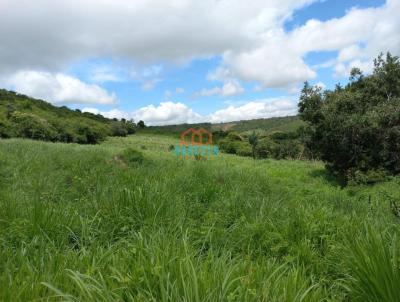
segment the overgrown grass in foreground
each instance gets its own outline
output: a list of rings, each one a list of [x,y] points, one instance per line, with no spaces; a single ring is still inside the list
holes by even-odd
[[[327,178],[322,165],[308,162],[263,160],[255,163],[250,159],[224,155],[208,161],[183,161],[168,153],[168,145],[176,143],[170,137],[139,136],[122,139],[113,138],[101,146],[86,146],[55,144],[18,140],[0,141],[0,301],[25,301],[41,299],[47,301],[293,301],[396,301],[400,295],[398,245],[399,223],[391,212],[387,196],[399,196],[399,179],[371,187],[351,187],[343,189]],[[143,160],[126,163],[120,155],[128,147],[135,147],[144,153]]]

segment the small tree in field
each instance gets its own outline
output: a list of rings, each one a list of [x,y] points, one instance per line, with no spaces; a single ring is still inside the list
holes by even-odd
[[[144,129],[146,126],[144,122],[145,121],[140,120],[137,124],[137,127],[140,129]]]
[[[249,136],[248,141],[249,139],[249,144],[251,145],[252,149],[252,156],[255,161],[256,157],[256,149],[258,142],[258,136],[255,132],[254,130],[253,133]]]

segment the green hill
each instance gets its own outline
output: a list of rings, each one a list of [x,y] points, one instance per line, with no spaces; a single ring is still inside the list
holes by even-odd
[[[278,117],[263,119],[246,120],[224,123],[207,123],[185,124],[162,126],[151,126],[146,128],[145,132],[156,134],[163,134],[176,136],[189,128],[204,128],[210,131],[215,132],[221,131],[230,132],[232,131],[241,133],[255,130],[264,134],[270,134],[276,131],[287,132],[294,132],[306,123],[300,120],[298,116],[288,116],[286,117]]]
[[[6,90],[0,89],[0,138],[4,138],[19,137],[50,141],[72,142],[86,144],[93,144],[98,142],[111,135],[124,136],[135,132],[135,126],[132,122],[111,120],[99,115],[95,115],[91,113],[83,113],[78,110],[72,110],[66,107],[56,107],[42,100],[35,99],[27,96]]]

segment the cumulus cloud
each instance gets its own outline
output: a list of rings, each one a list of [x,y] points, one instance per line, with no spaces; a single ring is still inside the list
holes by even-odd
[[[84,112],[90,112],[96,114],[101,114],[106,117],[111,118],[118,118],[133,119],[136,121],[142,120],[149,125],[166,125],[188,123],[210,122],[214,123],[253,119],[295,115],[297,112],[297,102],[287,99],[260,99],[240,105],[231,105],[226,108],[217,111],[207,116],[200,115],[193,110],[182,103],[168,102],[163,102],[156,106],[152,105],[144,107],[132,112],[128,112],[117,109],[113,109],[109,111],[101,111],[95,108],[88,107],[83,109]]]
[[[151,90],[161,80],[153,74],[157,72],[156,62],[182,62],[196,58],[223,55],[222,66],[237,79],[256,83],[262,87],[293,87],[296,83],[315,78],[317,72],[304,62],[304,56],[310,52],[340,50],[336,65],[345,64],[357,60],[363,62],[374,57],[381,51],[391,51],[396,54],[400,54],[400,19],[395,12],[400,10],[400,0],[388,0],[384,6],[376,8],[350,9],[344,17],[323,21],[313,19],[287,33],[283,28],[284,22],[289,19],[295,10],[319,0],[253,0],[250,5],[244,5],[242,0],[208,0],[198,1],[176,0],[139,0],[135,1],[115,0],[61,0],[56,3],[52,0],[2,0],[0,12],[0,70],[10,73],[20,70],[59,70],[78,60],[100,57],[117,57],[153,66],[148,71],[153,76],[144,75],[142,86],[144,90]],[[98,81],[114,81],[118,79],[115,75],[100,72],[93,77]]]
[[[126,80],[126,76],[122,74],[123,72],[115,70],[115,69],[108,65],[101,65],[99,66],[95,66],[90,72],[89,78],[91,82],[97,83],[114,82],[122,82]]]
[[[56,2],[52,0],[1,0],[0,8],[0,74],[11,82],[16,89],[27,94],[45,98],[59,103],[63,102],[98,103],[113,103],[117,98],[99,86],[88,84],[60,72],[75,63],[94,58],[113,58],[139,66],[138,71],[123,75],[139,82],[143,90],[151,90],[163,79],[161,75],[165,63],[184,63],[194,59],[218,56],[221,60],[220,67],[208,75],[207,80],[222,82],[212,88],[199,91],[199,95],[233,96],[245,92],[240,83],[250,82],[261,90],[268,88],[283,88],[294,92],[299,82],[316,78],[318,68],[325,66],[332,68],[335,75],[342,78],[353,67],[359,67],[367,72],[371,70],[371,59],[381,52],[391,51],[395,55],[400,55],[400,19],[396,12],[400,11],[400,0],[387,0],[386,4],[379,7],[350,9],[343,17],[323,21],[312,19],[290,31],[284,29],[285,22],[290,19],[294,11],[320,0],[252,0],[250,5],[240,0],[173,0],[169,1],[161,0],[60,0]],[[308,66],[304,59],[310,52],[337,51],[338,57],[319,66]],[[121,74],[104,69],[97,69],[89,78],[94,84],[121,80]]]
[[[388,0],[384,6],[376,8],[368,8],[362,9],[354,8],[347,12],[345,16],[325,21],[312,19],[290,32],[286,32],[281,28],[272,28],[262,33],[259,37],[260,44],[247,50],[228,50],[224,52],[222,65],[228,68],[224,72],[243,80],[253,82],[258,82],[261,87],[287,87],[292,88],[297,83],[315,78],[317,72],[304,62],[304,56],[311,52],[328,51],[339,51],[339,56],[324,67],[334,66],[336,76],[342,76],[353,67],[360,67],[366,72],[371,71],[371,60],[381,52],[390,51],[395,54],[400,54],[400,18],[393,12],[400,11],[400,0]]]
[[[89,112],[102,115],[109,118],[119,118],[132,119],[136,121],[142,120],[149,125],[164,125],[188,123],[194,123],[203,121],[205,119],[201,115],[196,113],[184,104],[169,101],[160,103],[158,106],[151,105],[143,107],[138,110],[131,112],[124,111],[117,109],[113,109],[109,111],[101,111],[95,108],[87,107],[82,110],[85,112]]]
[[[297,103],[293,101],[284,99],[277,100],[263,100],[253,101],[240,106],[234,106],[232,105],[225,109],[219,110],[214,113],[210,115],[209,120],[212,122],[228,122],[233,121],[254,119],[263,118],[267,118],[280,116],[284,116],[295,115],[297,112]]]
[[[141,85],[142,90],[147,91],[153,90],[158,83],[162,81],[161,74],[163,67],[160,65],[151,65],[146,67],[139,71],[133,69],[130,73],[130,77],[142,84]]]
[[[158,106],[151,105],[141,108],[134,112],[131,116],[136,120],[143,120],[149,124],[155,125],[174,124],[178,124],[192,122],[200,121],[202,117],[184,104],[180,103],[168,102],[163,102]]]
[[[216,87],[209,89],[203,89],[199,92],[195,93],[195,96],[208,96],[219,95],[225,97],[229,96],[233,96],[241,94],[245,91],[243,87],[239,84],[239,82],[234,80],[230,80],[225,83],[222,87]]]
[[[220,54],[228,49],[241,49],[249,47],[257,41],[259,33],[278,24],[289,18],[293,10],[312,2],[311,0],[253,0],[251,5],[243,5],[243,1],[239,0],[220,1],[210,0],[195,1],[177,0],[168,1],[162,0],[138,0],[134,1],[118,0],[60,0],[56,3],[52,0],[2,0],[0,6],[0,36],[2,43],[0,54],[0,67],[4,69],[27,68],[31,69],[42,68],[59,68],[73,61],[89,57],[122,57],[141,62],[150,62],[169,61],[180,62],[198,57],[205,57]]]
[[[333,74],[337,77],[349,77],[352,68],[358,68],[364,73],[370,73],[373,69],[373,62],[369,60],[361,60],[357,59],[347,62],[338,62],[334,67],[335,73]]]
[[[61,73],[55,73],[32,71],[21,71],[1,80],[5,85],[5,86],[24,94],[34,97],[50,101],[53,103],[58,104],[113,104],[117,102],[117,98],[114,93],[110,94],[105,90],[97,85],[85,83],[78,79]]]

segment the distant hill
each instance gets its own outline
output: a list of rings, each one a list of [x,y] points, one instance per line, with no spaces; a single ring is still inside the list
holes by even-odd
[[[36,99],[10,91],[0,89],[0,138],[22,137],[27,138],[49,141],[58,141],[71,143],[94,144],[102,140],[107,136],[124,136],[135,132],[135,126],[132,122],[124,120],[120,121],[108,119],[101,115],[97,115],[90,113],[83,113],[79,110],[72,110],[66,107],[56,107],[45,101]]]
[[[151,126],[146,128],[145,132],[150,133],[171,135],[175,136],[189,128],[201,128],[201,127],[213,132],[217,131],[234,132],[241,132],[255,131],[262,132],[266,134],[270,134],[276,131],[289,132],[295,132],[297,129],[306,124],[300,120],[298,116],[288,116],[286,117],[278,117],[263,119],[246,120],[234,122],[212,124],[211,123],[186,124],[162,126]]]

